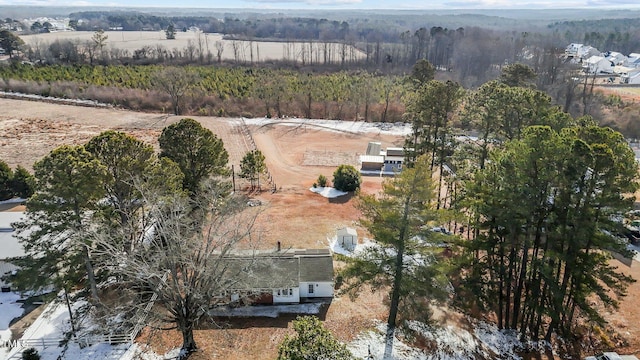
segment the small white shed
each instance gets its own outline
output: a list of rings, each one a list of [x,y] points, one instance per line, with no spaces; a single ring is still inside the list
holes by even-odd
[[[347,227],[338,229],[337,234],[337,240],[340,245],[345,249],[350,250],[354,250],[358,242],[357,237],[357,233],[355,229]]]

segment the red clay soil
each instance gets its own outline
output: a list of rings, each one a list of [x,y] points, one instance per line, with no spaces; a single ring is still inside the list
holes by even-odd
[[[327,246],[327,238],[333,236],[337,228],[347,225],[356,227],[361,235],[363,230],[357,226],[359,214],[353,205],[354,200],[350,195],[329,200],[308,190],[321,173],[331,180],[333,171],[342,163],[356,164],[358,154],[364,154],[368,141],[380,141],[383,147],[402,145],[402,138],[398,136],[374,134],[359,134],[321,129],[309,125],[301,126],[264,126],[249,126],[255,143],[265,156],[268,168],[277,189],[275,193],[267,190],[252,196],[261,200],[263,212],[259,219],[265,248],[272,247],[279,240],[284,247],[319,248]],[[59,145],[83,143],[104,130],[113,129],[127,132],[157,147],[157,138],[163,127],[182,117],[140,113],[113,109],[100,109],[15,100],[0,99],[0,158],[13,167],[21,165],[31,170],[34,162]],[[201,350],[193,359],[272,359],[276,357],[278,345],[286,334],[292,333],[290,316],[277,319],[234,320],[221,329],[205,324],[206,329],[196,331],[195,338]],[[384,294],[365,291],[355,302],[346,297],[336,297],[324,315],[325,325],[341,340],[350,341],[361,331],[372,326],[372,319],[385,320]],[[624,334],[629,344],[620,351],[640,355],[640,308],[636,305],[640,294],[640,283],[635,283],[631,287],[618,313],[607,316]],[[242,157],[252,147],[236,121],[212,117],[193,117],[220,137],[230,155],[230,162],[237,167]],[[141,343],[149,341],[159,353],[180,345],[182,339],[176,331],[163,331],[151,334],[147,331],[140,339]],[[365,176],[362,191],[369,193],[379,191],[382,178]],[[640,279],[640,265],[634,262],[634,267],[621,269]]]

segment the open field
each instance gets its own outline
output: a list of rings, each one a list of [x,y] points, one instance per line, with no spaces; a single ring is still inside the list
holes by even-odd
[[[379,141],[385,147],[402,145],[402,137],[381,131],[364,133],[345,130],[329,130],[310,121],[295,125],[290,122],[275,120],[270,124],[257,121],[246,121],[256,145],[265,154],[267,165],[278,190],[275,194],[268,191],[255,195],[264,205],[260,222],[265,248],[274,246],[278,240],[286,247],[301,247],[318,248],[327,246],[327,236],[333,235],[338,227],[355,224],[361,235],[363,230],[357,227],[358,214],[350,197],[326,199],[307,190],[321,173],[330,178],[339,163],[351,161],[366,150],[367,141]],[[129,133],[157,147],[157,137],[162,129],[182,117],[141,113],[112,109],[100,109],[16,100],[0,99],[0,157],[13,168],[19,164],[31,170],[32,164],[57,146],[64,144],[81,144],[108,128]],[[286,334],[291,334],[291,316],[274,319],[235,320],[221,328],[196,330],[195,337],[202,350],[193,359],[272,359],[276,357],[278,345]],[[324,323],[341,341],[350,341],[363,330],[371,327],[374,319],[384,320],[386,315],[385,294],[366,291],[355,302],[346,297],[336,297],[324,315]],[[619,348],[622,353],[640,354],[640,309],[637,305],[637,299],[640,294],[640,283],[633,283],[619,313],[606,315],[623,334],[628,344]],[[252,147],[241,130],[242,122],[238,119],[207,117],[194,117],[222,139],[230,155],[230,163],[238,166],[241,157]],[[148,338],[145,334],[140,341],[149,341],[159,353],[179,345],[182,337],[176,332],[166,331]],[[364,177],[363,191],[372,193],[380,190],[381,177]],[[636,263],[624,270],[640,279],[640,264]],[[448,318],[458,318],[457,314],[451,314]]]
[[[160,47],[171,52],[175,49],[182,52],[188,47],[193,47],[197,53],[201,47],[205,55],[210,52],[215,59],[217,53],[216,42],[222,42],[224,49],[221,56],[223,60],[235,60],[245,62],[252,61],[252,55],[255,62],[270,60],[299,60],[301,54],[304,50],[308,62],[309,43],[291,42],[238,41],[224,40],[221,34],[212,34],[192,31],[184,32],[176,32],[176,38],[171,40],[166,39],[165,31],[105,31],[107,49],[116,48],[128,51],[130,55],[136,50],[141,49],[146,46],[155,50]],[[92,44],[93,31],[70,31],[68,32],[56,32],[21,36],[25,43],[33,47],[43,48],[57,40],[71,40],[81,44]],[[328,48],[330,62],[339,62],[342,49],[342,45],[335,43],[329,43]],[[313,43],[313,62],[321,62],[325,58],[321,49],[325,44]],[[366,55],[351,46],[345,46],[347,59],[361,59]]]

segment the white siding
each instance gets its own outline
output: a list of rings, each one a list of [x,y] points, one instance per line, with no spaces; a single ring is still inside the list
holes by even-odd
[[[282,303],[300,303],[300,288],[291,288],[289,289],[277,289],[273,290],[273,304]]]
[[[300,282],[300,297],[305,298],[311,298],[332,297],[334,293],[333,292],[333,283],[329,282]],[[313,293],[309,293],[309,286],[312,285],[314,290]]]

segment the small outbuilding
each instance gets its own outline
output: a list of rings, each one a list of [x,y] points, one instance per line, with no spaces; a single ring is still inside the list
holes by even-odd
[[[337,241],[343,248],[348,250],[353,251],[358,243],[357,235],[357,231],[352,228],[347,227],[337,230]]]

